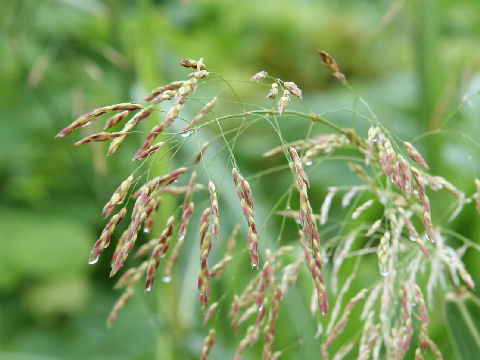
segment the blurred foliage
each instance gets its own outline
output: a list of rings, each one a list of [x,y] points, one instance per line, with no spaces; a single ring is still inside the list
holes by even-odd
[[[54,134],[79,114],[102,105],[134,99],[157,84],[185,77],[185,72],[175,64],[181,58],[204,58],[209,67],[233,82],[241,99],[257,103],[265,94],[236,82],[264,69],[278,77],[296,82],[304,91],[307,104],[316,112],[355,106],[359,112],[367,112],[321,67],[316,50],[321,47],[334,56],[347,76],[384,124],[401,138],[409,140],[420,134],[426,135],[416,143],[438,174],[447,175],[456,186],[473,192],[472,176],[479,176],[479,102],[475,97],[454,113],[465,94],[471,95],[480,89],[480,2],[473,0],[409,1],[363,0],[321,1],[229,0],[177,1],[129,0],[1,0],[0,5],[0,193],[0,359],[171,359],[196,358],[207,330],[199,324],[200,312],[196,302],[195,281],[197,253],[181,260],[181,273],[169,284],[161,284],[153,296],[138,295],[126,306],[114,328],[108,332],[103,324],[117,294],[111,288],[105,259],[94,267],[86,265],[89,251],[103,225],[99,210],[117,184],[132,170],[128,146],[106,162],[103,144],[74,150],[70,141],[53,141]],[[299,290],[290,294],[279,316],[277,345],[286,351],[283,358],[307,358],[319,349],[313,338],[316,325],[303,302],[308,284],[300,283]],[[267,135],[265,123],[247,130],[235,150],[247,176],[279,163],[274,159],[265,162],[257,156],[279,141]],[[310,171],[315,181],[315,205],[318,209],[329,185],[335,184],[339,176],[350,182],[341,163],[332,161]],[[441,311],[442,297],[435,301],[431,333],[448,360],[455,357]],[[216,319],[218,339],[211,358],[229,358],[237,342],[225,317]],[[217,297],[232,291],[232,275],[240,282],[250,276],[240,256],[212,292]],[[480,229],[471,206],[453,223],[454,230],[478,242]],[[259,183],[255,195],[267,204],[279,198],[291,179],[274,178],[279,189],[270,189]],[[306,129],[286,120],[280,125],[290,141],[305,135]],[[480,263],[467,253],[467,267],[480,284]],[[332,120],[351,125],[351,113],[331,113]],[[212,164],[211,172],[228,173],[221,162]],[[434,209],[444,209],[442,201],[433,195]],[[239,112],[238,104],[221,110]],[[238,210],[226,222],[233,225]],[[372,267],[364,269],[366,282]],[[442,212],[434,213],[434,219],[442,219]]]

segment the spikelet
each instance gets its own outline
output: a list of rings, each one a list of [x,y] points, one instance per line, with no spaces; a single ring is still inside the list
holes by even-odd
[[[64,136],[70,134],[74,130],[79,127],[84,126],[88,124],[96,118],[108,112],[124,110],[129,111],[143,109],[143,106],[139,104],[127,103],[122,103],[100,108],[93,111],[78,118],[71,124],[67,127],[60,131],[56,136],[56,138]]]
[[[281,116],[282,114],[287,107],[288,107],[290,103],[290,99],[289,92],[288,90],[284,90],[283,94],[278,103],[278,111]]]
[[[269,74],[265,71],[260,71],[250,78],[251,81],[253,82],[257,82],[257,83],[262,79],[266,79],[268,75]]]
[[[372,200],[374,199],[371,199],[362,204],[357,208],[355,210],[352,214],[351,218],[354,220],[359,218],[362,213],[366,210],[371,207],[374,201]]]
[[[200,359],[203,360],[207,360],[209,354],[214,344],[216,335],[216,332],[214,328],[211,328],[206,338],[205,338],[201,353],[201,355]]]
[[[132,175],[130,175],[127,179],[123,181],[113,194],[110,199],[104,207],[103,210],[103,214],[105,218],[108,217],[113,210],[117,204],[122,203],[126,196],[134,179]]]
[[[200,242],[200,270],[198,278],[199,299],[202,310],[206,310],[207,306],[208,306],[210,290],[209,279],[210,278],[207,261],[211,248],[212,244],[211,239],[211,233],[208,232],[204,235],[202,235],[202,224],[200,228],[201,233]]]
[[[149,101],[159,96],[168,91],[173,91],[177,89],[183,85],[185,81],[174,81],[176,82],[172,82],[167,85],[161,86],[152,91],[152,92],[143,98],[142,101]]]
[[[270,99],[274,99],[278,93],[278,85],[275,81],[273,84],[272,82],[271,88],[269,92],[266,97]]]
[[[130,112],[126,110],[124,111],[119,113],[109,118],[104,127],[104,130],[106,130],[114,126],[126,117],[129,113]]]
[[[429,167],[421,155],[418,151],[412,144],[408,142],[404,142],[404,144],[407,148],[408,153],[412,160],[414,161],[426,169],[429,169]]]
[[[79,146],[87,143],[94,142],[101,142],[109,140],[114,140],[125,136],[127,135],[123,132],[117,132],[113,133],[105,132],[102,132],[91,135],[90,135],[75,143],[74,144],[75,146]]]
[[[339,71],[339,68],[335,60],[326,52],[322,50],[318,50],[318,51],[320,55],[324,66],[329,69],[333,71],[333,76],[335,77],[344,84],[348,83],[347,82],[344,74]]]
[[[388,275],[388,266],[389,252],[390,242],[389,244],[390,236],[390,232],[386,231],[380,240],[380,241],[377,252],[379,268],[381,275],[386,276]]]
[[[219,226],[220,222],[219,217],[218,202],[215,185],[211,180],[209,183],[209,190],[211,206],[211,212],[213,220],[212,227],[213,236],[218,242],[219,234]]]
[[[136,161],[147,157],[161,148],[167,143],[165,142],[159,142],[151,146],[142,152],[137,154],[136,155],[132,160],[132,161]]]
[[[93,264],[97,262],[99,256],[104,249],[108,247],[112,235],[117,225],[121,222],[124,217],[126,213],[126,209],[124,206],[117,214],[113,216],[107,224],[102,232],[100,237],[95,244],[91,252],[89,259],[89,264]]]
[[[300,99],[302,99],[302,92],[295,83],[291,82],[284,82],[283,84],[288,91],[295,96]]]

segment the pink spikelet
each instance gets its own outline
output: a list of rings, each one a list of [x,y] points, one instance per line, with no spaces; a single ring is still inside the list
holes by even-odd
[[[261,81],[259,80],[266,79],[268,75],[269,74],[265,71],[260,71],[250,78],[250,81],[259,83]]]
[[[426,169],[429,169],[429,167],[421,155],[418,151],[412,144],[408,142],[404,142],[404,144],[407,148],[408,153],[412,160],[413,160],[420,165]]]
[[[104,130],[106,130],[116,125],[117,124],[126,117],[129,113],[130,112],[126,110],[122,112],[115,115],[108,119],[108,120],[105,125]]]
[[[288,91],[295,96],[300,99],[302,99],[302,92],[301,90],[295,83],[291,82],[284,82],[284,84],[283,84]]]
[[[156,246],[153,251],[148,264],[147,271],[147,275],[145,285],[145,291],[150,291],[152,287],[155,277],[155,273],[158,268],[161,259],[165,256],[168,249],[172,233],[175,218],[172,215],[167,221],[166,226],[161,235]]]
[[[258,245],[258,233],[254,218],[254,201],[251,193],[251,189],[249,184],[240,173],[237,168],[233,168],[232,173],[238,196],[240,200],[241,206],[249,228],[247,236],[247,247],[250,253],[250,263],[252,267],[258,268],[259,258],[257,249]]]
[[[139,104],[127,103],[122,103],[108,106],[93,110],[93,111],[87,114],[83,115],[78,118],[67,127],[60,131],[55,137],[62,137],[69,134],[76,129],[82,126],[88,125],[92,121],[96,118],[108,112],[124,110],[129,111],[143,109],[143,106]]]
[[[105,227],[100,237],[95,244],[91,252],[89,259],[89,263],[93,264],[97,262],[99,256],[104,249],[107,248],[110,243],[111,237],[117,225],[121,222],[124,217],[126,213],[126,209],[124,206],[117,214],[112,217]]]
[[[90,135],[79,141],[73,144],[76,146],[84,145],[84,144],[92,142],[100,142],[117,139],[125,136],[125,132],[117,132],[113,133],[105,132],[102,132],[91,135]]]
[[[285,109],[289,106],[290,102],[290,99],[289,90],[284,90],[283,94],[278,103],[278,109],[279,115],[282,115]]]

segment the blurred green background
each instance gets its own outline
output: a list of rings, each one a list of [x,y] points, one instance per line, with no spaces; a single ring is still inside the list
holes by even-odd
[[[106,161],[104,144],[74,149],[73,138],[54,140],[54,135],[80,114],[103,105],[135,99],[161,83],[185,78],[187,72],[175,63],[181,58],[203,58],[206,64],[227,79],[246,80],[260,69],[298,84],[304,91],[306,103],[317,112],[354,106],[354,95],[338,83],[321,65],[317,49],[324,49],[334,56],[350,82],[366,100],[382,122],[405,141],[430,131],[430,135],[415,143],[432,166],[433,172],[447,177],[470,195],[474,191],[473,176],[478,176],[480,151],[478,144],[480,105],[476,97],[462,103],[463,98],[480,90],[480,3],[476,0],[414,0],[410,1],[364,0],[321,1],[307,0],[179,1],[127,0],[0,0],[0,359],[196,359],[208,329],[201,324],[195,289],[195,268],[181,272],[188,275],[169,284],[160,284],[146,297],[139,291],[121,313],[114,328],[106,330],[105,319],[119,293],[111,289],[113,282],[108,279],[108,255],[95,266],[86,264],[90,249],[102,227],[101,208],[115,188],[134,168],[129,159],[132,153],[124,149]],[[312,340],[316,324],[308,319],[308,312],[292,313],[302,297],[294,294],[276,329],[294,333],[276,342],[276,348],[285,349],[285,359],[313,358],[319,345]],[[258,154],[279,143],[260,126],[251,128],[235,149],[246,176],[266,168]],[[433,310],[432,338],[437,341],[446,359],[456,358],[445,327],[440,300]],[[211,357],[215,359],[230,358],[239,340],[234,338],[226,318],[216,322],[219,340]],[[451,225],[457,231],[478,243],[480,228],[472,205]],[[327,187],[335,184],[338,173],[316,169],[316,209],[320,206]],[[248,103],[263,99],[265,89],[240,86],[238,95]],[[469,251],[465,258],[475,280],[480,282],[480,264]],[[294,126],[286,127],[289,141],[305,135],[305,131]],[[223,295],[232,272],[214,292],[217,297]],[[333,114],[331,120],[351,121],[351,115]],[[240,279],[252,269],[236,266]],[[238,105],[224,106],[221,111],[239,112]],[[289,326],[293,315],[301,325]],[[234,224],[235,214],[226,223]]]

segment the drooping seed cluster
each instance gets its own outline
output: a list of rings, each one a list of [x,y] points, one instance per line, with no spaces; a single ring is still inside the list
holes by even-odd
[[[354,350],[358,350],[357,359],[406,358],[410,348],[416,344],[415,357],[420,360],[430,352],[438,359],[443,355],[428,334],[428,314],[422,290],[415,279],[429,267],[426,295],[431,304],[435,288],[449,279],[457,287],[464,283],[473,290],[476,286],[461,259],[466,250],[476,247],[466,240],[460,249],[451,246],[441,226],[434,226],[427,191],[446,190],[455,197],[455,209],[449,214],[448,221],[454,220],[466,205],[474,201],[480,213],[480,180],[475,180],[476,193],[468,196],[442,177],[428,174],[428,164],[418,150],[409,142],[396,143],[386,130],[378,126],[371,127],[365,140],[352,129],[340,128],[334,125],[335,134],[316,134],[275,148],[263,154],[264,158],[286,152],[299,196],[299,209],[279,210],[276,214],[298,220],[301,253],[293,251],[294,246],[280,247],[274,251],[266,251],[263,266],[259,268],[258,233],[254,210],[254,201],[250,185],[239,172],[236,164],[232,171],[235,186],[248,227],[247,244],[251,265],[257,269],[244,291],[234,295],[229,314],[234,332],[242,334],[234,358],[240,360],[252,345],[263,338],[263,359],[277,359],[282,353],[273,351],[277,330],[276,323],[283,300],[289,288],[295,284],[304,262],[313,281],[312,317],[319,311],[326,316],[328,309],[327,282],[336,297],[328,318],[319,323],[317,335],[321,338],[322,358],[328,359],[345,329],[352,324],[356,305],[365,298],[365,303],[356,326],[359,330],[358,335],[335,350],[333,359],[341,359]],[[194,212],[194,195],[197,191],[209,189],[199,227],[200,263],[197,286],[205,324],[216,314],[220,315],[224,296],[210,304],[210,288],[234,259],[235,245],[240,226],[235,226],[229,240],[220,235],[219,194],[214,183],[202,184],[195,170],[208,146],[207,141],[193,157],[192,171],[188,185],[173,185],[189,168],[184,167],[151,179],[130,191],[141,178],[130,176],[119,185],[102,211],[108,221],[90,254],[89,262],[94,263],[115,237],[114,233],[131,207],[131,221],[118,239],[113,255],[111,277],[121,270],[134,246],[142,226],[145,232],[155,231],[154,223],[162,212],[162,203],[167,197],[184,196],[173,216],[162,214],[168,220],[159,236],[146,241],[136,251],[133,260],[141,263],[124,271],[114,287],[124,289],[109,315],[108,324],[112,325],[118,314],[135,292],[135,286],[145,275],[145,290],[150,290],[161,264],[164,272],[163,282],[169,282],[185,242],[189,222]],[[124,103],[103,107],[81,116],[56,136],[61,137],[106,115],[104,131],[79,140],[76,145],[92,142],[111,141],[108,154],[113,154],[132,133],[155,112],[157,103],[171,101],[165,115],[148,133],[143,145],[136,153],[134,160],[153,161],[153,154],[169,150],[170,140],[154,142],[159,135],[177,121],[196,88],[209,73],[202,60],[183,59],[179,65],[194,69],[187,80],[177,81],[158,87],[144,97],[140,104]],[[331,184],[321,206],[309,192],[310,183],[304,167],[314,163],[321,166],[337,150],[348,151],[348,168],[360,184],[344,186],[338,183]],[[266,118],[284,114],[300,114],[287,108],[294,105],[290,96],[302,99],[302,91],[295,83],[274,79],[266,98],[277,99],[277,109],[245,111],[238,116],[246,120],[255,112]],[[359,264],[360,256],[376,256],[381,276],[351,298],[347,298],[356,279],[363,274]],[[199,110],[177,136],[189,137],[192,129],[201,130],[200,122],[210,113],[219,100],[215,97]],[[353,230],[332,235],[340,227],[334,197],[342,194],[341,206],[349,210],[346,221],[353,224]],[[334,59],[320,50],[323,63],[341,82],[347,82]],[[208,263],[213,239],[220,245],[226,245],[226,253],[211,267]],[[215,341],[216,331],[210,328],[201,351],[201,359],[207,359]],[[341,280],[348,267],[344,264],[352,259],[358,260],[342,284]],[[254,82],[272,78],[263,70],[250,78]],[[317,114],[303,114],[313,123],[323,120]],[[322,260],[330,259],[327,272],[322,267]],[[375,221],[369,221],[366,211],[375,215]],[[317,222],[322,226],[322,247]],[[122,208],[111,217],[116,207],[125,202]],[[113,131],[122,122],[126,122],[121,130]],[[313,208],[320,209],[319,214],[313,212]],[[417,226],[423,222],[423,231]]]
[[[320,238],[317,226],[310,203],[307,189],[309,182],[301,161],[296,150],[291,147],[288,149],[293,161],[289,164],[296,176],[296,180],[295,184],[300,195],[300,201],[299,218],[303,231],[299,231],[300,241],[304,250],[306,263],[309,268],[313,278],[317,292],[319,306],[321,310],[322,314],[326,315],[328,311],[328,299],[324,279],[322,273],[322,262],[320,252]]]
[[[250,253],[250,263],[252,267],[258,268],[259,262],[258,249],[258,234],[254,216],[254,202],[250,186],[240,173],[237,168],[233,168],[232,173],[238,196],[240,200],[241,206],[248,225],[247,243],[247,247]]]

